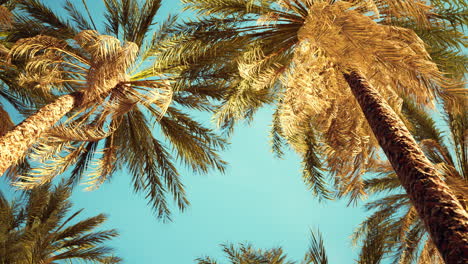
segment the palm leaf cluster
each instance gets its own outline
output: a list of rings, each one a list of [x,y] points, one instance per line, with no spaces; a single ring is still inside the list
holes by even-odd
[[[367,192],[381,197],[366,204],[365,208],[372,213],[360,226],[355,232],[354,237],[355,241],[367,241],[375,230],[381,230],[385,235],[373,243],[374,247],[383,247],[387,257],[393,260],[393,263],[444,263],[437,250],[425,231],[423,224],[410,200],[401,188],[396,175],[389,164],[383,163],[376,171],[375,177],[365,180],[365,188]],[[468,186],[466,170],[466,156],[467,146],[466,137],[459,137],[460,130],[466,131],[468,117],[466,101],[463,97],[456,97],[444,104],[443,112],[444,124],[448,125],[447,135],[436,127],[436,122],[430,114],[421,110],[415,105],[409,102],[403,103],[403,113],[407,115],[412,133],[419,142],[427,156],[436,166],[465,209],[468,205]]]
[[[432,9],[421,1],[322,1],[303,0],[271,1],[211,1],[185,0],[186,8],[205,16],[199,21],[186,23],[179,49],[192,44],[196,52],[217,56],[215,61],[206,56],[201,67],[197,63],[191,73],[203,80],[209,79],[226,88],[227,94],[215,117],[219,125],[229,132],[239,120],[252,120],[254,113],[264,105],[276,106],[272,127],[273,150],[281,156],[281,147],[287,143],[297,151],[303,159],[305,181],[313,192],[324,198],[349,194],[356,198],[364,193],[361,175],[380,160],[377,144],[362,114],[354,111],[358,106],[341,74],[351,71],[358,71],[375,86],[396,112],[400,113],[403,96],[408,96],[417,102],[431,106],[434,97],[442,92],[441,87],[457,91],[459,86],[450,81],[429,58],[441,51],[442,44],[457,61],[444,62],[444,57],[438,54],[436,62],[459,76],[467,67],[460,50],[464,41],[459,29],[464,17],[462,12],[453,14],[461,20],[448,21],[444,16],[432,15],[437,9]],[[336,192],[330,193],[323,170],[333,177]],[[440,37],[431,41],[429,34],[434,29],[440,30]],[[441,29],[451,22],[455,24],[445,31]],[[419,28],[418,36],[409,29]],[[430,48],[426,49],[422,39],[426,40]]]
[[[20,25],[8,33],[9,42],[20,38],[9,50],[9,61],[21,70],[15,81],[28,91],[40,91],[46,100],[35,102],[34,109],[47,103],[64,94],[78,93],[79,99],[76,106],[66,119],[45,133],[27,154],[28,160],[42,163],[19,178],[17,185],[30,188],[47,181],[71,168],[71,178],[76,184],[87,174],[90,188],[96,188],[122,168],[131,175],[135,191],[143,191],[159,217],[167,218],[170,214],[165,197],[170,193],[181,210],[189,204],[174,160],[178,159],[195,172],[206,172],[212,168],[223,171],[225,164],[215,152],[224,147],[225,141],[184,112],[188,109],[212,111],[211,99],[220,99],[221,90],[182,76],[185,66],[166,59],[163,55],[174,33],[167,29],[176,21],[171,16],[154,34],[152,25],[161,1],[104,1],[106,8],[104,27],[104,35],[90,29],[95,27],[93,21],[84,15],[69,1],[65,5],[70,17],[67,21],[55,15],[48,15],[51,11],[39,1],[23,0],[17,3],[16,21],[17,25],[39,24],[55,32],[23,32]],[[62,28],[67,32],[57,32]]]
[[[102,214],[78,221],[79,216],[83,209],[72,213],[71,210],[72,204],[69,200],[71,193],[70,189],[66,184],[62,183],[55,187],[46,184],[28,192],[23,199],[10,202],[0,192],[0,262],[21,264],[34,263],[60,263],[60,261],[83,261],[97,263],[120,263],[120,258],[113,256],[113,249],[102,245],[119,234],[115,230],[95,230],[106,221],[106,216]]]

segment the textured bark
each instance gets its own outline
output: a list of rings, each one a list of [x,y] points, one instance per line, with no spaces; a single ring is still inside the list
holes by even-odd
[[[0,138],[0,176],[12,165],[22,158],[26,152],[39,138],[44,131],[51,127],[70,111],[77,103],[79,98],[79,94],[72,94],[59,97],[56,101],[45,106],[36,113],[29,117],[10,131]]]
[[[439,175],[431,162],[427,159],[406,127],[393,110],[371,85],[354,72],[344,76],[349,85],[378,141],[397,174],[401,183],[410,198],[432,239],[447,264],[468,263],[468,214],[463,208],[456,197]]]

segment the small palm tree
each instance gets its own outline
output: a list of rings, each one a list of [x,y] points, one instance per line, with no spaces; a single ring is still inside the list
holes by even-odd
[[[266,250],[256,249],[251,244],[241,244],[237,247],[232,244],[222,244],[221,246],[226,255],[229,262],[233,264],[238,263],[261,264],[294,264],[298,262],[288,260],[288,256],[286,255],[281,247]],[[301,264],[309,264],[313,263],[322,264],[328,264],[320,234],[317,241],[313,232],[312,235],[312,243],[307,254]],[[217,264],[219,263],[209,256],[196,259],[196,264]],[[318,245],[318,249],[314,247]],[[318,258],[313,258],[318,256]]]
[[[382,164],[376,172],[376,176],[365,181],[365,187],[367,192],[375,194],[386,194],[382,197],[366,204],[366,209],[374,212],[361,225],[356,231],[354,236],[356,241],[362,238],[366,241],[372,231],[379,228],[385,234],[385,238],[374,244],[386,248],[387,256],[393,257],[394,263],[408,264],[413,263],[444,263],[434,244],[427,234],[423,224],[409,198],[402,190],[394,171],[389,164]],[[403,106],[403,113],[408,116],[410,130],[423,149],[426,155],[442,174],[444,180],[453,191],[464,208],[468,208],[467,157],[466,138],[460,136],[468,127],[467,119],[468,115],[467,108],[464,98],[457,98],[449,104],[446,103],[444,108],[446,123],[449,129],[446,136],[437,128],[436,123],[430,115],[409,102],[405,102]]]
[[[221,245],[230,263],[235,264],[239,263],[252,264],[329,264],[328,258],[321,233],[318,231],[315,233],[311,231],[310,238],[310,245],[302,261],[298,262],[288,260],[288,258],[281,247],[266,250],[256,249],[251,245],[247,244],[241,244],[237,247],[231,244],[225,244]],[[364,246],[359,258],[355,263],[364,264],[379,264],[381,259],[382,253],[381,248],[372,246],[373,242],[380,239],[382,234],[378,233],[378,228],[373,237],[369,237],[370,240],[365,242]],[[197,258],[197,264],[216,264],[220,263],[209,257]]]
[[[194,28],[214,50],[213,53],[222,54],[218,60],[229,66],[219,67],[220,73],[230,71],[228,96],[217,114],[221,126],[230,129],[236,121],[245,117],[251,118],[257,109],[267,103],[277,103],[278,107],[274,117],[275,141],[283,137],[301,154],[306,162],[305,170],[313,188],[323,191],[324,180],[319,170],[323,159],[333,175],[339,186],[362,186],[361,175],[378,161],[378,145],[382,148],[430,233],[446,261],[460,261],[468,246],[468,215],[447,185],[441,181],[437,170],[424,155],[399,117],[402,96],[408,96],[419,104],[431,105],[436,95],[446,96],[444,89],[448,84],[428,55],[420,38],[411,30],[393,26],[393,21],[404,21],[425,26],[430,26],[430,8],[419,1],[402,0],[394,1],[327,1],[317,0],[249,1],[185,0],[187,8],[207,16]],[[234,52],[223,54],[222,46],[230,46]],[[444,210],[433,210],[435,204]],[[216,73],[217,68],[209,68]],[[356,112],[359,107],[363,112]]]
[[[70,21],[64,22],[40,2],[35,0],[22,0],[17,2],[19,20],[15,25],[22,29],[25,23],[51,25],[53,30],[44,31],[47,35],[35,36],[36,32],[11,31],[9,41],[19,39],[11,49],[9,55],[13,64],[17,64],[21,71],[17,80],[25,90],[39,91],[49,98],[48,103],[0,139],[0,170],[4,170],[27,154],[43,164],[19,179],[18,185],[24,188],[30,188],[49,181],[72,166],[71,177],[74,183],[79,182],[84,174],[88,172],[90,188],[95,188],[107,180],[119,169],[124,168],[132,175],[135,191],[144,191],[160,217],[168,218],[170,213],[165,198],[166,193],[171,193],[179,208],[183,209],[189,204],[172,156],[163,142],[155,137],[153,126],[157,123],[160,132],[170,143],[179,159],[196,172],[205,172],[212,168],[223,170],[225,165],[215,151],[224,147],[225,141],[183,112],[183,109],[212,110],[210,98],[220,98],[220,90],[198,82],[194,83],[180,77],[181,65],[171,64],[159,55],[171,41],[169,28],[176,18],[169,18],[156,33],[150,34],[151,26],[161,1],[145,1],[142,5],[137,1],[105,1],[106,11],[105,36],[89,28],[94,28],[94,22],[78,12],[76,7],[68,1],[65,8],[70,14]]]
[[[94,231],[97,227],[105,222],[106,216],[102,214],[82,220],[71,225],[71,221],[77,221],[80,213],[83,209],[70,214],[72,204],[69,200],[71,193],[70,189],[64,182],[53,188],[49,183],[28,192],[23,200],[8,202],[4,195],[0,192],[0,263],[32,264],[47,263],[57,263],[64,260],[74,263],[79,260],[94,263],[120,263],[120,258],[112,256],[112,249],[101,244],[117,236],[116,230]]]

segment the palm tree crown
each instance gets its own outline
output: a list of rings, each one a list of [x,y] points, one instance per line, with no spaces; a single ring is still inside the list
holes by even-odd
[[[95,188],[107,180],[120,169],[128,171],[132,176],[134,189],[145,193],[151,204],[157,211],[159,217],[168,218],[170,213],[165,198],[167,193],[171,193],[180,210],[189,204],[179,174],[174,163],[175,158],[179,159],[195,172],[205,172],[212,168],[223,170],[225,164],[215,151],[224,147],[225,141],[182,111],[187,109],[212,110],[210,98],[220,98],[221,92],[209,86],[180,77],[180,73],[184,67],[166,61],[160,55],[171,41],[170,25],[176,20],[170,17],[155,34],[151,32],[153,21],[161,1],[145,1],[142,5],[137,1],[104,1],[106,7],[105,36],[92,29],[94,22],[87,19],[68,1],[66,7],[70,15],[70,20],[64,22],[37,0],[21,0],[17,6],[23,13],[18,13],[18,24],[31,23],[42,25],[51,25],[57,29],[42,35],[34,35],[20,40],[11,48],[10,55],[12,62],[23,63],[18,81],[29,90],[40,90],[52,100],[63,94],[76,95],[75,105],[67,120],[44,133],[29,152],[29,157],[44,163],[21,177],[17,184],[27,188],[49,181],[73,165],[71,176],[74,182],[79,182],[84,173],[88,172],[90,188]],[[163,142],[154,135],[153,122],[159,126],[157,130],[170,143],[177,156],[173,157]],[[24,32],[12,31],[9,38],[13,40],[24,37]],[[31,15],[31,19],[25,17],[24,13]]]
[[[57,263],[62,260],[75,261],[88,261],[92,263],[119,263],[120,259],[112,256],[112,249],[101,244],[117,236],[116,230],[95,231],[97,227],[106,221],[106,216],[101,214],[71,224],[72,221],[76,221],[82,209],[73,213],[69,216],[72,205],[69,200],[71,193],[70,188],[63,183],[53,188],[49,183],[28,192],[23,200],[8,202],[0,192],[0,263],[32,264],[37,263]]]
[[[301,262],[288,260],[288,256],[281,247],[266,250],[256,249],[251,244],[241,244],[237,247],[232,244],[225,244],[221,245],[230,263],[235,264],[239,263],[254,264],[328,264],[329,260],[321,233],[319,230],[316,232],[310,232],[310,244]],[[364,243],[364,248],[356,262],[360,264],[379,264],[382,256],[381,247],[373,247],[372,244],[382,235],[379,229],[376,230],[373,237],[369,237],[369,240]],[[218,262],[209,256],[196,259],[197,264],[217,264]]]

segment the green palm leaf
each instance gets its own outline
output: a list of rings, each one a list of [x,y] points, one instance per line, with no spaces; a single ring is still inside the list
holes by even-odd
[[[0,194],[1,219],[0,226],[0,246],[1,250],[0,263],[50,263],[56,260],[82,260],[94,263],[120,263],[120,258],[111,256],[113,249],[101,245],[119,235],[116,230],[95,231],[96,229],[106,221],[107,217],[102,214],[71,224],[71,221],[78,217],[83,209],[68,215],[72,205],[69,200],[71,193],[70,187],[63,182],[55,187],[47,184],[26,192],[25,199],[8,202],[2,194]]]

